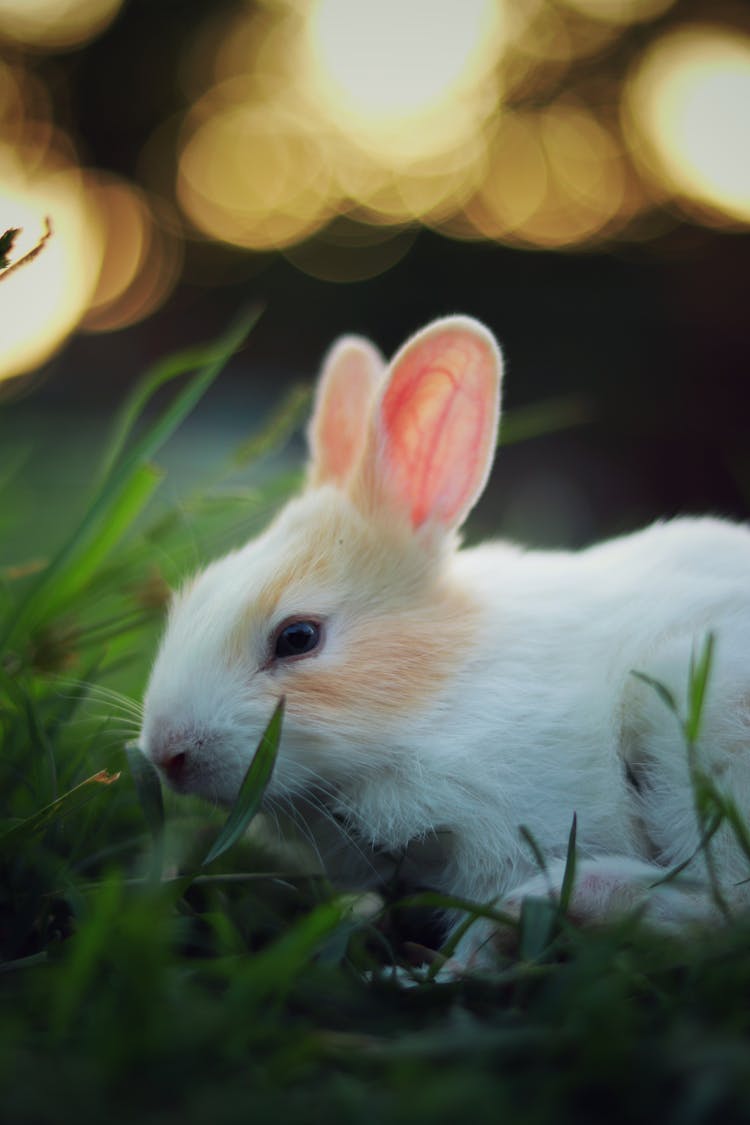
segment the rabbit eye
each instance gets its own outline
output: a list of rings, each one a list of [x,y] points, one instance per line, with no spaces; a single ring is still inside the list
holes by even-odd
[[[311,620],[296,620],[281,627],[276,636],[274,651],[275,659],[285,659],[303,656],[313,651],[319,646],[321,639],[321,626],[319,622]]]

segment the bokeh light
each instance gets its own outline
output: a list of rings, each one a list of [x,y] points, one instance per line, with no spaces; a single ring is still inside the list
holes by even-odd
[[[102,232],[96,213],[87,209],[81,174],[72,167],[53,169],[30,178],[23,160],[23,152],[4,146],[0,148],[0,230],[20,226],[21,232],[13,249],[13,259],[20,258],[41,239],[48,215],[52,217],[53,233],[37,256],[4,280],[0,286],[0,306],[2,310],[2,348],[0,352],[0,380],[33,369],[50,356],[77,325],[89,304],[95,287],[103,254]]]
[[[665,13],[672,0],[534,0],[520,7],[501,0],[465,0],[441,4],[439,12],[426,0],[388,0],[376,6],[359,0],[313,0],[308,4],[271,0],[266,6],[230,20],[214,16],[198,34],[184,77],[187,88],[197,89],[198,59],[213,49],[216,79],[189,112],[180,147],[177,195],[184,213],[204,236],[254,250],[282,249],[300,268],[335,280],[369,276],[379,260],[389,269],[385,240],[366,233],[369,225],[396,232],[417,222],[460,238],[487,239],[550,249],[589,244],[621,235],[633,218],[658,201],[658,191],[642,188],[629,146],[645,143],[621,132],[618,109],[623,85],[616,79],[595,82],[582,96],[560,94],[561,84],[578,60],[606,52],[629,24],[647,21]],[[361,240],[319,234],[338,215],[365,223]],[[352,262],[352,248],[357,241],[362,267]],[[316,234],[316,247],[296,250]]]
[[[28,46],[49,50],[55,50],[76,47],[98,34],[113,20],[124,0],[0,0],[0,36]]]
[[[381,0],[376,5],[366,0],[315,0],[309,6],[306,28],[306,76],[311,96],[323,114],[355,144],[398,167],[446,150],[472,130],[488,110],[487,85],[498,56],[498,44],[502,31],[502,5],[495,0],[444,0],[437,13],[431,0]]]
[[[337,104],[344,95],[348,107],[360,121],[402,120],[404,115],[423,112],[444,98],[465,80],[484,37],[491,5],[484,0],[468,0],[443,5],[440,19],[433,22],[434,5],[427,0],[404,5],[403,0],[383,0],[377,5],[349,0],[314,0],[309,17],[309,33],[313,55],[320,70],[320,82],[332,85]],[[389,64],[387,72],[382,69],[386,57]],[[424,34],[428,27],[435,35]]]
[[[6,61],[0,61],[3,221],[32,246],[48,213],[56,234],[39,258],[2,285],[3,317],[10,307],[15,343],[7,343],[2,372],[26,370],[45,359],[74,328],[105,333],[134,323],[159,308],[180,278],[186,246],[188,276],[201,284],[222,283],[243,270],[261,270],[270,253],[281,253],[302,272],[333,282],[355,282],[386,272],[407,254],[420,226],[457,238],[552,250],[655,237],[682,219],[705,225],[746,226],[750,220],[750,37],[738,26],[679,22],[674,0],[384,0],[280,0],[210,6],[170,57],[172,94],[143,131],[129,178],[80,167],[70,110],[35,52],[70,50],[103,30],[121,10],[123,0],[0,0],[0,39],[13,44]]]
[[[0,61],[0,119],[5,120],[18,119],[22,114],[20,85],[16,76],[10,66]]]
[[[97,209],[103,229],[103,258],[94,292],[82,323],[83,330],[94,332],[104,332],[122,328],[134,323],[153,313],[168,297],[177,281],[182,257],[180,243],[158,224],[145,194],[125,181],[110,175],[90,172],[85,176],[85,188],[89,206]]]
[[[616,140],[589,109],[577,103],[561,101],[542,109],[507,113],[502,119],[491,147],[489,169],[482,186],[467,206],[465,214],[483,237],[551,248],[579,244],[601,234],[622,215],[626,188],[625,162]]]
[[[650,21],[661,15],[674,4],[676,0],[559,0],[567,7],[591,19],[608,23],[624,25],[634,23]]]
[[[583,243],[600,234],[619,216],[625,189],[623,169],[616,141],[588,108],[573,103],[559,102],[546,108],[540,115],[540,137],[549,170],[548,190],[542,205],[521,229],[522,236],[538,245],[561,246]]]
[[[195,115],[200,121],[191,131],[181,153],[177,191],[182,208],[197,228],[211,237],[256,250],[279,248],[308,236],[331,216],[328,209],[330,173],[323,146],[316,139],[304,118],[279,105],[247,102],[242,99],[242,86],[231,82],[214,92],[209,100],[211,108],[199,107]]]
[[[633,146],[647,172],[676,194],[715,210],[716,217],[745,224],[750,222],[750,37],[730,28],[711,25],[692,25],[665,34],[648,48],[629,80],[626,103],[626,119]]]
[[[467,217],[480,235],[490,239],[501,239],[522,228],[541,206],[547,193],[548,171],[541,140],[534,115],[522,112],[505,113],[491,145],[487,172],[481,187],[466,208]]]
[[[300,271],[321,280],[345,284],[365,280],[384,273],[405,257],[413,244],[417,233],[414,225],[399,228],[392,225],[375,226],[350,220],[342,216],[332,222],[318,238],[301,242],[286,249],[283,253]]]

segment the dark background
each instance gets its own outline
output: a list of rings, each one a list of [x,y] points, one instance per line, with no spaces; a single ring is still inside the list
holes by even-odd
[[[544,544],[580,544],[664,516],[707,510],[744,519],[750,503],[750,451],[748,447],[748,236],[738,231],[716,231],[672,213],[657,238],[605,242],[581,249],[543,250],[455,240],[429,230],[416,230],[410,250],[397,264],[373,279],[346,283],[324,282],[302,272],[281,254],[235,250],[189,237],[182,280],[162,308],[135,326],[102,335],[77,335],[38,373],[6,385],[2,434],[28,427],[63,462],[77,463],[70,445],[83,433],[97,440],[107,414],[146,365],[171,350],[214,337],[248,301],[261,301],[266,309],[244,352],[234,360],[176,446],[172,465],[178,475],[202,464],[195,441],[218,449],[257,426],[286,384],[313,376],[322,355],[338,333],[362,332],[391,354],[408,335],[435,317],[458,311],[478,317],[498,335],[506,356],[505,404],[509,411],[548,399],[580,399],[584,421],[509,447],[499,458],[490,491],[475,516],[479,533],[496,530]],[[146,140],[159,122],[185,106],[178,79],[179,59],[207,8],[200,0],[130,0],[104,34],[78,49],[29,57],[27,61],[50,89],[56,119],[74,134],[83,162],[130,177]],[[697,2],[674,5],[662,22],[718,13],[717,5]],[[659,21],[627,31],[622,49],[634,50],[659,28]]]

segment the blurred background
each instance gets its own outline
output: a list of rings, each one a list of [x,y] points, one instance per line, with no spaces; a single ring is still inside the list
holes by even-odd
[[[287,386],[313,376],[329,343],[341,332],[363,332],[390,355],[409,334],[436,316],[458,311],[480,317],[497,333],[507,355],[508,442],[473,525],[547,545],[577,545],[663,515],[706,510],[743,517],[750,506],[748,268],[750,213],[750,14],[743,3],[702,0],[212,0],[0,0],[0,230],[22,228],[10,256],[16,260],[40,242],[48,216],[54,232],[36,258],[0,284],[0,453],[5,467],[33,447],[16,487],[26,521],[14,531],[32,546],[49,528],[39,526],[38,504],[65,518],[57,499],[84,488],[105,421],[140,372],[160,355],[216,336],[252,300],[266,309],[249,342],[167,452],[168,487],[177,489],[257,427]],[[0,553],[12,558],[18,543],[4,534]]]

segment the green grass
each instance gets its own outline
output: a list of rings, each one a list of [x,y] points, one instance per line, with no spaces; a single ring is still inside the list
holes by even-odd
[[[257,834],[244,835],[272,766],[282,713],[275,714],[230,816],[189,801],[164,798],[144,760],[125,749],[138,724],[128,702],[142,691],[164,607],[166,588],[194,564],[196,554],[227,544],[241,521],[246,534],[261,525],[298,479],[289,473],[259,490],[252,485],[253,466],[299,422],[305,395],[295,390],[273,419],[229,458],[227,472],[242,472],[240,484],[215,481],[170,511],[153,503],[160,474],[152,459],[252,328],[251,314],[215,345],[186,353],[158,366],[135,391],[118,418],[85,510],[73,519],[66,539],[40,561],[20,558],[0,573],[0,1118],[11,1123],[76,1121],[218,1123],[241,1121],[474,1122],[730,1122],[750,1119],[750,926],[743,922],[681,940],[647,934],[632,920],[598,930],[576,931],[550,902],[526,903],[514,945],[491,974],[447,982],[437,970],[411,972],[404,936],[421,936],[420,919],[392,905],[370,917],[314,874],[280,869]],[[718,817],[745,831],[740,816],[695,767],[696,809],[709,836]],[[709,648],[696,658],[684,727],[687,753],[695,743],[710,660]],[[155,414],[143,410],[166,381],[177,387],[168,407]],[[4,514],[12,514],[14,486],[11,468],[0,465]]]

